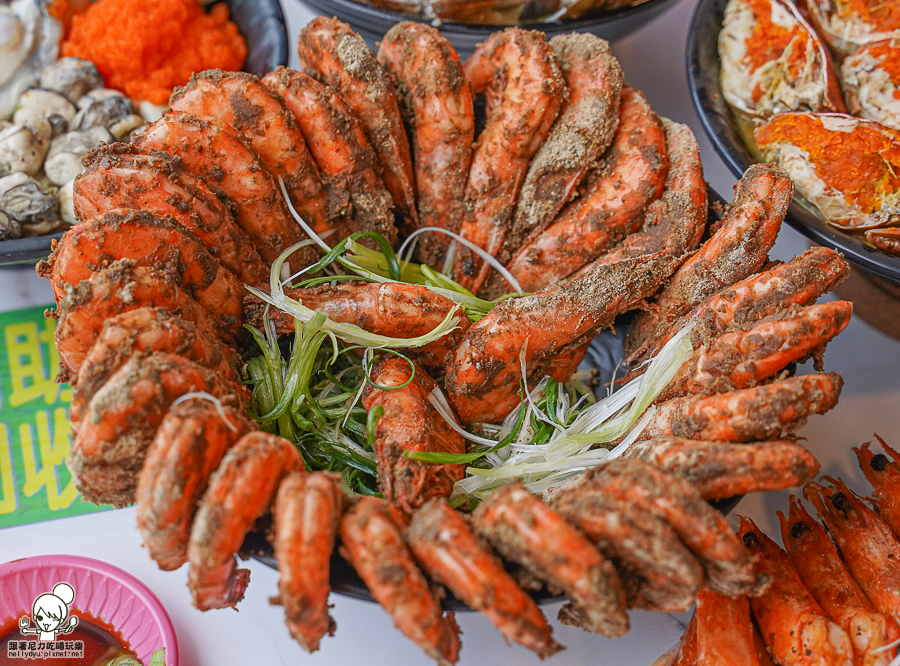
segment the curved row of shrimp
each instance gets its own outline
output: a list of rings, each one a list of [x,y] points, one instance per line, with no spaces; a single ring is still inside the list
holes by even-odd
[[[443,613],[431,583],[439,583],[492,620],[507,637],[546,657],[559,649],[540,610],[520,586],[535,580],[568,596],[561,620],[613,637],[628,630],[627,609],[686,610],[704,584],[727,595],[756,594],[767,585],[749,554],[706,500],[803,484],[815,476],[819,464],[788,436],[811,415],[831,409],[841,392],[840,376],[820,371],[824,346],[848,324],[852,307],[843,301],[814,305],[848,270],[841,256],[816,248],[782,265],[766,263],[793,189],[778,167],[755,166],[742,178],[734,204],[706,243],[707,199],[696,141],[688,128],[655,116],[640,93],[626,87],[606,43],[585,34],[554,38],[515,29],[495,34],[464,65],[436,30],[404,22],[389,31],[377,55],[339,21],[318,18],[302,31],[299,48],[305,73],[282,68],[260,79],[244,73],[203,72],[175,92],[163,117],[129,143],[103,146],[89,154],[74,190],[78,222],[37,270],[51,281],[57,301],[60,380],[72,381],[74,439],[68,466],[85,500],[122,506],[135,502],[144,545],[163,570],[186,565],[194,603],[200,609],[231,607],[241,599],[249,577],[234,557],[257,518],[271,511],[276,519],[272,542],[281,573],[279,593],[292,635],[310,651],[335,627],[327,612],[329,560],[336,543],[401,630],[440,663],[456,662],[460,642],[454,621]],[[366,410],[380,413],[373,434],[381,498],[350,496],[335,475],[310,471],[294,443],[259,431],[249,417],[244,362],[251,351],[245,323],[293,333],[295,320],[245,293],[245,284],[268,291],[271,264],[289,247],[308,242],[288,257],[294,270],[316,262],[322,244],[362,231],[376,231],[392,244],[432,226],[454,231],[499,257],[531,294],[504,300],[473,324],[455,302],[425,286],[395,282],[284,286],[285,294],[335,321],[399,339],[421,336],[453,316],[456,330],[410,353],[411,362],[391,357],[375,366],[360,401]],[[597,331],[639,307],[628,348],[635,362],[654,354],[674,331],[690,325],[693,353],[658,399],[624,458],[591,470],[542,501],[515,483],[493,493],[469,517],[450,508],[447,499],[465,467],[412,460],[406,452],[466,453],[466,442],[429,401],[441,389],[464,424],[498,423],[519,405],[522,370],[531,386],[548,374],[562,383],[572,376]],[[453,270],[457,281],[486,293],[506,291],[470,247],[430,231],[418,237],[419,256]],[[481,90],[487,95],[487,124],[476,138],[472,99]],[[814,357],[819,372],[791,377],[790,365]],[[523,570],[522,580],[512,579],[494,551]]]
[[[824,477],[825,484],[810,482],[802,491],[822,521],[818,522],[793,494],[788,515],[778,511],[784,550],[747,518],[741,518],[739,533],[746,548],[757,555],[760,570],[772,579],[772,585],[759,596],[730,598],[708,589],[699,595],[693,619],[680,644],[656,663],[671,665],[777,664],[781,666],[844,665],[886,666],[893,662],[900,636],[900,526],[897,522],[898,486],[900,482],[900,455],[876,435],[885,453],[873,453],[870,441],[855,449],[862,470],[874,488],[873,497],[861,497],[836,478]]]

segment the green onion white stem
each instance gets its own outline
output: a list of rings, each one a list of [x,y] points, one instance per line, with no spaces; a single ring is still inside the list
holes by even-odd
[[[574,406],[566,393],[557,396],[555,405],[544,404],[542,411],[538,391],[546,391],[546,379],[524,399],[526,417],[524,423],[532,426],[522,428],[518,436],[508,446],[485,455],[478,466],[468,466],[466,478],[455,485],[453,496],[472,495],[479,497],[513,480],[520,480],[531,492],[540,492],[562,484],[584,470],[622,454],[636,439],[652,414],[653,408],[648,409],[655,398],[666,387],[693,352],[689,337],[689,329],[684,329],[671,339],[651,362],[646,372],[609,396],[588,406],[576,402]],[[533,444],[533,432],[540,422],[552,424],[552,431],[545,443]],[[625,437],[611,450],[602,447]],[[555,414],[555,420],[549,417],[549,413]]]

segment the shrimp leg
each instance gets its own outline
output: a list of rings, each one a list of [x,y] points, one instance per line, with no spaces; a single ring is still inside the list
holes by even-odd
[[[771,585],[759,595],[749,599],[764,640],[774,660],[785,666],[852,666],[853,649],[847,633],[830,619],[808,591],[783,550],[756,527],[750,519],[741,516],[739,534],[746,548],[757,556],[761,572],[771,580]]]
[[[781,526],[782,537],[788,556],[811,594],[835,622],[845,630],[850,638],[860,666],[887,666],[891,659],[889,651],[875,651],[900,637],[900,629],[894,619],[876,612],[871,603],[847,570],[837,550],[823,527],[808,514],[795,495],[791,495],[789,517],[785,518],[782,512],[777,512]]]
[[[198,508],[191,531],[188,547],[189,573],[189,585],[194,605],[200,610],[234,607],[243,597],[249,578],[249,570],[237,569],[235,556],[254,521],[266,511],[275,497],[280,482],[290,473],[303,469],[303,460],[294,445],[286,439],[260,432],[254,432],[244,436],[229,450],[211,479]]]
[[[419,227],[441,227],[458,233],[463,216],[465,188],[472,160],[475,122],[472,91],[465,78],[458,54],[448,40],[434,28],[421,23],[401,22],[392,27],[381,41],[378,53],[379,62],[395,77],[401,110],[412,129]],[[420,237],[418,247],[423,263],[438,269],[442,269],[450,237],[432,232]]]
[[[564,648],[552,639],[552,630],[536,604],[504,569],[501,563],[473,532],[463,515],[451,508],[443,498],[435,498],[425,503],[412,517],[406,536],[413,554],[431,578],[445,585],[471,608],[484,613],[506,637],[526,647],[543,659]]]

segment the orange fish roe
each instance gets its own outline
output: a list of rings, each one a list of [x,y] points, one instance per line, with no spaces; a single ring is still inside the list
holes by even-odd
[[[807,153],[817,175],[826,185],[844,193],[846,200],[868,214],[881,210],[881,198],[888,193],[900,191],[900,133],[877,123],[859,120],[853,132],[828,130],[820,118],[813,114],[779,114],[755,130],[754,135],[761,151],[771,144],[787,142],[796,146]]]
[[[185,84],[193,72],[209,69],[239,70],[247,57],[246,45],[236,26],[229,20],[227,6],[218,3],[207,14],[196,0],[98,0],[73,18],[68,36],[62,47],[62,54],[92,61],[106,80],[106,85],[122,91],[131,98],[163,105],[167,101],[174,87]]]

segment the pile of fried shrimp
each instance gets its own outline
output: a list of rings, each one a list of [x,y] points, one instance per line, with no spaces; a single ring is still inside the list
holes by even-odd
[[[234,557],[259,517],[272,513],[270,539],[281,576],[278,594],[291,635],[310,652],[336,627],[328,612],[331,553],[337,548],[403,633],[441,664],[457,662],[460,646],[457,624],[440,602],[445,590],[488,617],[505,636],[546,658],[562,648],[528,590],[544,587],[567,598],[560,620],[614,638],[629,630],[628,609],[684,611],[706,587],[730,598],[763,593],[772,579],[708,500],[805,484],[819,471],[815,458],[790,435],[810,417],[836,405],[843,380],[823,367],[824,346],[850,322],[850,302],[815,302],[848,274],[848,264],[834,251],[816,247],[784,263],[768,259],[794,189],[779,167],[756,164],[746,172],[720,222],[708,229],[708,203],[697,143],[688,127],[656,116],[640,92],[627,87],[606,42],[590,35],[545,36],[515,28],[493,34],[464,64],[437,30],[408,22],[394,26],[375,53],[343,23],[320,17],[303,29],[298,45],[303,72],[282,68],[260,79],[242,72],[205,71],[174,92],[164,115],[128,144],[103,145],[89,154],[74,189],[78,219],[37,270],[55,289],[60,380],[73,383],[73,444],[68,463],[77,487],[89,502],[137,505],[138,526],[148,553],[166,571],[186,565],[193,602],[201,610],[236,606],[250,579]],[[576,372],[595,333],[630,312],[625,385],[600,402],[575,390]],[[475,96],[486,97],[485,127],[475,135]],[[815,371],[797,375],[796,364],[810,359]],[[373,485],[358,482],[367,469]]]

